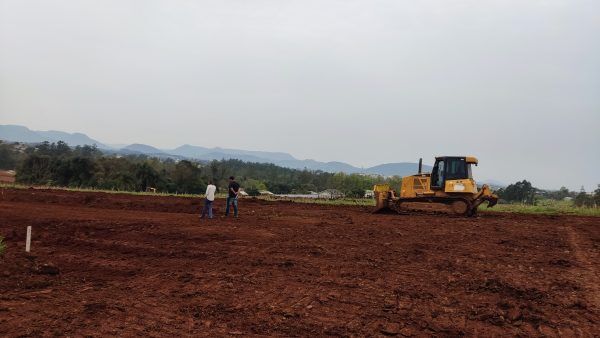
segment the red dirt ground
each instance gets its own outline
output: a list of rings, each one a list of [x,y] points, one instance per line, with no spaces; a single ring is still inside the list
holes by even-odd
[[[0,235],[5,237],[6,253],[0,260],[0,336],[105,336],[109,335],[186,336],[274,335],[279,336],[376,336],[380,335],[429,336],[600,336],[600,218],[583,217],[486,214],[475,219],[438,215],[374,215],[359,207],[339,207],[252,200],[240,200],[241,218],[200,220],[197,215],[201,203],[198,199],[95,193],[79,193],[56,190],[22,190],[0,189]],[[24,253],[26,228],[29,224],[34,228],[31,257]],[[217,214],[222,215],[224,201],[216,200]]]

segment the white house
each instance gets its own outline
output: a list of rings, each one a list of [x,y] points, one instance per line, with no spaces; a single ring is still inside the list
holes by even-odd
[[[332,199],[343,198],[344,196],[344,194],[340,191],[336,189],[328,189],[319,193],[318,196],[320,198],[328,199]]]

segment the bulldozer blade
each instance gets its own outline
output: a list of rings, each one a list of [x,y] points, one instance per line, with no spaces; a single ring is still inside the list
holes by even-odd
[[[491,197],[487,199],[488,203],[487,207],[489,208],[495,206],[497,204],[498,200],[499,199],[495,197]]]

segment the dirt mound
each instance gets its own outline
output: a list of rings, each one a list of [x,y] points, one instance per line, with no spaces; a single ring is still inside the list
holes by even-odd
[[[86,335],[213,336],[239,335],[318,336],[509,336],[592,336],[600,334],[597,328],[600,321],[598,265],[600,250],[600,223],[598,218],[486,214],[477,218],[449,217],[434,215],[373,215],[358,207],[337,207],[241,199],[239,219],[222,217],[224,201],[216,200],[217,219],[199,220],[200,199],[44,190],[2,190],[0,197],[0,236],[4,236],[8,250],[0,260],[0,336]],[[33,226],[32,253],[24,253],[26,226]]]

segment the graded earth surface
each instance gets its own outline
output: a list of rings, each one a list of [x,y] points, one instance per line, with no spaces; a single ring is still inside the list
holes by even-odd
[[[499,213],[484,213],[475,218],[428,214],[386,215],[370,214],[368,208],[355,206],[335,206],[241,199],[239,218],[223,218],[224,200],[215,200],[216,219],[198,219],[202,199],[192,198],[3,188],[0,197],[0,233],[7,247],[0,261],[0,336],[303,336],[545,336],[585,337],[600,336],[600,217],[546,216]],[[26,226],[32,226],[32,249],[28,255],[25,251]]]

